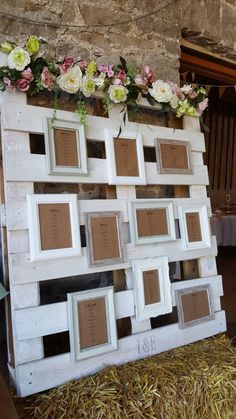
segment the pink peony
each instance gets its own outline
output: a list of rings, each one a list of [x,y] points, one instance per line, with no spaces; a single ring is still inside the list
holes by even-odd
[[[172,93],[176,93],[180,91],[180,90],[179,86],[175,83],[171,81],[167,81],[171,88],[172,92]]]
[[[73,57],[69,56],[64,58],[64,62],[63,63],[59,65],[60,74],[62,75],[64,74],[74,65],[75,61]]]
[[[144,78],[146,78],[148,83],[154,83],[156,80],[156,78],[153,72],[153,71],[150,66],[146,65],[144,68]]]
[[[116,75],[116,77],[117,77],[123,81],[126,77],[126,72],[124,70],[120,70]]]
[[[199,103],[197,108],[197,112],[201,115],[208,105],[208,98],[205,98],[204,100]]]
[[[4,84],[5,84],[8,91],[12,92],[14,90],[14,86],[12,82],[13,81],[6,77],[3,78]]]
[[[53,88],[55,77],[49,70],[48,67],[45,66],[41,74],[41,80],[42,86],[50,91],[53,89]]]
[[[23,92],[26,92],[29,88],[30,84],[28,80],[24,79],[19,79],[18,81],[17,79],[16,85],[19,90]]]
[[[24,79],[30,81],[28,82],[32,82],[34,79],[34,78],[31,68],[28,67],[28,68],[21,72],[21,77]]]

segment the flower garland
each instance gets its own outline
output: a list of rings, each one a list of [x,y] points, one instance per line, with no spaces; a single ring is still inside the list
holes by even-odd
[[[180,88],[174,83],[170,81],[157,80],[152,68],[146,65],[142,71],[138,71],[134,68],[128,65],[124,59],[120,56],[120,63],[107,65],[98,64],[94,61],[87,62],[80,57],[67,56],[62,61],[40,54],[40,47],[46,41],[35,36],[30,36],[23,47],[9,42],[1,43],[1,51],[6,54],[6,65],[0,67],[0,91],[11,91],[15,89],[30,95],[35,95],[46,91],[55,93],[56,100],[64,92],[75,96],[78,103],[77,110],[81,118],[81,123],[86,121],[84,103],[85,99],[91,96],[97,91],[102,91],[104,108],[106,112],[112,104],[122,103],[136,108],[140,97],[145,97],[152,106],[158,102],[161,106],[161,112],[166,112],[170,115],[174,114],[178,117],[184,115],[200,117],[208,105],[208,100],[205,89],[187,84]]]

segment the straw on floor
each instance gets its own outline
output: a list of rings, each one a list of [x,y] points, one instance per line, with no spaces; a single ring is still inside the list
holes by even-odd
[[[221,419],[236,418],[236,349],[225,335],[215,337],[203,340],[196,343],[141,360],[116,367],[108,367],[93,376],[74,381],[48,391],[23,399],[15,399],[20,418],[51,419],[159,419]]]

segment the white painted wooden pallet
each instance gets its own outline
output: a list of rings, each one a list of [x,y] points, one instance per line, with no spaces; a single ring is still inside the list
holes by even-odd
[[[125,239],[126,261],[115,265],[88,268],[87,248],[82,248],[82,256],[61,260],[31,262],[29,252],[28,220],[26,202],[26,195],[34,193],[34,182],[93,183],[108,183],[106,159],[88,158],[89,176],[60,176],[46,175],[46,156],[30,154],[29,133],[43,134],[43,118],[52,116],[53,110],[27,105],[25,95],[3,93],[0,98],[1,114],[1,129],[3,160],[7,239],[14,354],[15,358],[15,368],[8,366],[19,395],[24,396],[56,386],[69,380],[94,373],[106,365],[118,364],[155,354],[211,336],[226,330],[225,313],[221,309],[220,298],[223,294],[221,277],[217,273],[215,259],[217,249],[215,237],[211,237],[211,247],[183,252],[180,240],[154,245],[146,245],[132,246],[129,235],[127,203],[136,199],[135,186],[116,186],[117,200],[96,200],[96,211],[119,210],[122,214],[123,228]],[[43,281],[59,278],[124,268],[126,275],[127,291],[115,292],[115,311],[117,319],[131,317],[132,335],[118,340],[118,350],[102,355],[75,363],[71,362],[70,353],[44,358],[43,336],[68,331],[67,302],[40,305],[39,284]],[[173,308],[176,304],[174,290],[200,285],[210,284],[212,289],[212,304],[215,315],[214,320],[181,330],[177,323],[152,330],[150,320],[138,321],[135,316],[135,299],[131,263],[132,259],[167,255],[170,262],[197,259],[201,278],[173,283],[171,287]],[[208,206],[208,216],[211,216],[210,202],[206,194],[208,179],[207,169],[203,164],[202,154],[205,150],[203,135],[199,131],[199,121],[194,118],[184,118],[185,129],[181,130],[128,122],[126,126],[127,131],[141,132],[144,146],[153,147],[155,137],[177,140],[190,141],[192,150],[193,175],[170,175],[158,174],[155,163],[145,163],[147,183],[153,185],[189,185],[190,198],[163,199],[173,202],[175,219],[178,219],[177,206],[200,204]],[[98,141],[104,141],[104,128],[118,129],[122,116],[119,111],[112,110],[108,118],[89,116],[86,138]],[[79,200],[80,224],[84,225],[84,213],[94,210],[94,200]],[[58,111],[56,117],[77,122],[76,116],[72,112]]]

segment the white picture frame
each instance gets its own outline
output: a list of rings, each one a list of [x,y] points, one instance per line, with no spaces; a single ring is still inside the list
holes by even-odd
[[[171,285],[169,275],[168,257],[164,256],[162,257],[150,258],[146,259],[134,260],[132,262],[132,266],[134,278],[134,284],[135,306],[137,320],[141,321],[147,319],[172,312]]]
[[[108,172],[109,184],[112,185],[145,185],[146,183],[144,156],[142,138],[141,133],[128,131],[123,132],[119,135],[119,131],[106,129],[104,130],[105,140],[106,156]],[[135,172],[133,176],[126,175],[122,175],[117,173],[117,160],[114,142],[116,140],[121,141],[123,140],[124,147],[119,149],[125,151],[125,144],[132,146],[133,151],[133,143],[130,141],[135,141],[136,149],[135,147],[137,160],[133,159],[130,159],[129,151],[121,155],[120,161],[124,164],[124,168],[128,166],[131,161],[136,161],[135,166]]]
[[[101,354],[117,350],[118,345],[114,300],[114,294],[113,287],[106,287],[67,294],[68,308],[69,332],[70,340],[71,358],[72,362],[76,362],[88,358],[101,355]],[[84,303],[85,307],[80,309],[80,303]],[[86,325],[82,325],[81,323],[86,318]],[[101,307],[103,312],[99,314],[99,308],[101,311]],[[84,333],[82,329],[86,327],[86,331]],[[89,316],[86,315],[89,309]],[[99,326],[101,330],[97,330]]]
[[[122,215],[121,211],[101,211],[99,212],[87,212],[85,215],[86,237],[87,248],[88,256],[88,262],[90,267],[103,266],[114,264],[121,263],[125,262],[125,249],[123,232],[122,223]],[[94,235],[95,234],[93,229],[97,227],[92,226],[98,219],[103,220],[102,225],[107,218],[107,222],[114,220],[110,227],[109,225],[103,227],[99,237],[95,238]],[[100,251],[96,252],[96,249],[97,245],[102,252],[103,246],[104,248],[103,255],[106,255],[106,248],[107,246],[107,251],[113,253],[108,257],[101,256],[97,253],[101,253]],[[112,229],[113,239],[112,241],[110,234],[109,229]],[[98,227],[96,231],[99,231],[99,225]]]
[[[157,162],[157,169],[158,173],[167,174],[192,174],[191,153],[191,143],[188,141],[179,140],[175,140],[156,138],[155,141],[156,156]],[[162,150],[163,146],[166,146],[166,157],[164,154],[164,150]],[[182,158],[178,154],[181,148],[182,149]],[[184,150],[184,156],[183,154]]]
[[[86,141],[84,129],[84,126],[78,122],[71,121],[60,119],[53,120],[52,118],[44,117],[44,133],[45,141],[46,161],[47,171],[49,175],[62,175],[79,176],[88,174],[87,161],[87,154]],[[60,138],[55,136],[55,130],[61,131],[74,133],[73,138]],[[57,139],[57,145],[55,144]]]
[[[77,194],[38,194],[36,195],[27,195],[28,222],[30,250],[30,257],[31,261],[35,261],[80,256],[81,254],[81,245],[79,220],[77,198]]]
[[[173,205],[172,201],[153,199],[152,200],[144,199],[140,199],[135,201],[129,202],[128,206],[129,220],[130,229],[131,241],[133,245],[138,245],[158,243],[163,242],[176,240],[175,222]],[[160,230],[160,234],[149,234],[144,232],[140,232],[140,219],[139,215],[143,212],[143,215],[147,214],[147,211],[156,212],[157,217],[159,212],[162,219],[162,230],[165,226],[165,231],[161,232]],[[151,225],[150,230],[151,232]]]
[[[180,233],[181,241],[183,250],[191,250],[211,247],[211,236],[209,222],[207,206],[205,205],[193,205],[191,206],[178,206],[177,210],[178,212]]]
[[[214,319],[215,315],[214,314],[212,293],[210,284],[206,284],[206,285],[191,287],[175,291],[175,296],[177,308],[178,318],[179,327],[182,329],[200,324]],[[194,297],[190,297],[194,295]]]

